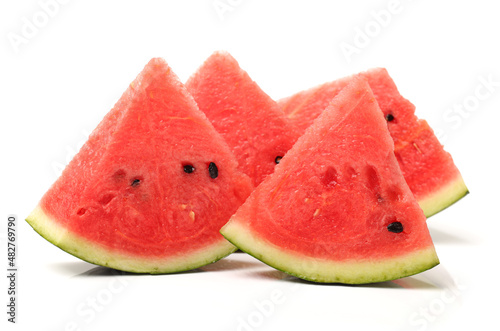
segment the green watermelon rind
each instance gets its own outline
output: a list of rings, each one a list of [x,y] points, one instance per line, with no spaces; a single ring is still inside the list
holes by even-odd
[[[457,178],[451,181],[446,185],[442,187],[437,191],[433,192],[425,197],[418,198],[419,207],[423,210],[426,217],[430,217],[442,211],[457,202],[469,193],[469,191],[461,175],[458,174]]]
[[[87,240],[69,231],[63,227],[55,220],[45,213],[41,207],[37,206],[26,220],[37,233],[50,242],[64,251],[87,262],[98,265],[132,273],[147,273],[152,274],[175,273],[185,271],[192,270],[217,261],[227,256],[238,249],[223,238],[211,245],[208,245],[201,250],[190,252],[185,252],[181,255],[173,257],[160,258],[154,257],[128,255],[111,250],[99,244]]]
[[[333,261],[320,259],[283,249],[262,239],[246,225],[233,217],[220,231],[225,238],[241,250],[274,268],[296,277],[309,281],[320,283],[362,284],[384,282],[417,274],[432,268],[440,263],[433,246],[401,256],[386,259],[358,261]]]

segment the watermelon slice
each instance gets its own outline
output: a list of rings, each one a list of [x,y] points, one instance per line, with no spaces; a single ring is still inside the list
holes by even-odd
[[[427,270],[439,263],[426,223],[426,219],[403,177],[393,151],[394,145],[377,103],[367,83],[362,77],[357,77],[344,89],[289,151],[272,174],[261,183],[221,230],[222,234],[239,248],[273,267],[304,279],[319,282],[364,283],[378,282],[404,277]]]
[[[395,153],[404,176],[409,186],[427,217],[439,212],[459,200],[469,192],[465,183],[450,154],[445,151],[430,127],[424,120],[418,119],[415,115],[415,106],[399,94],[396,86],[386,70],[382,68],[376,68],[360,74],[366,78],[385,117],[391,135],[395,144]],[[352,77],[347,77],[314,87],[278,101],[278,103],[300,135],[328,105],[332,98],[346,86]]]
[[[249,76],[232,56],[226,52],[214,52],[189,79],[186,83],[187,89],[193,96],[199,107],[207,116],[216,129],[225,139],[238,160],[240,169],[252,178],[253,183],[256,187],[267,175],[273,172],[274,168],[298,137],[275,101],[268,96]]]
[[[216,131],[163,59],[152,59],[94,131],[85,144],[28,217],[27,221],[39,234],[63,250],[91,263],[136,273],[166,273],[192,269],[215,261],[233,252],[235,248],[220,235],[219,230],[253,190],[249,177],[237,170],[237,162],[224,140]]]

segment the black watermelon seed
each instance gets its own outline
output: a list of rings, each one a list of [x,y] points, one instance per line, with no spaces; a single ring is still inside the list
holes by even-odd
[[[403,230],[403,226],[401,222],[391,222],[387,227],[388,231],[395,233],[401,233]]]
[[[210,177],[213,179],[217,178],[218,176],[218,169],[215,163],[211,162],[210,163],[208,169]]]
[[[133,180],[131,184],[132,187],[135,187],[139,185],[141,181],[141,180],[136,178],[136,179]]]
[[[393,115],[391,114],[387,114],[385,117],[385,119],[389,122],[393,121],[395,119]]]
[[[277,156],[275,159],[275,163],[278,164],[279,164],[282,158],[282,156]]]
[[[187,164],[183,166],[183,168],[184,172],[189,174],[190,173],[194,172],[195,170],[194,166],[190,164]]]

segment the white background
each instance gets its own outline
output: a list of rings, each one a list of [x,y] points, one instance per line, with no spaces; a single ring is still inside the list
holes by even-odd
[[[46,7],[50,1],[2,1],[0,7],[0,157],[0,194],[1,266],[6,265],[6,222],[8,213],[18,215],[18,325],[6,322],[7,278],[0,281],[1,325],[18,330],[109,330],[125,329],[189,330],[420,330],[493,329],[498,326],[498,262],[500,221],[498,212],[499,160],[500,52],[498,11],[490,1],[344,1],[252,1],[248,0],[160,1],[70,1]],[[152,56],[164,57],[183,82],[214,50],[228,50],[264,91],[276,99],[318,84],[376,66],[386,67],[403,95],[417,106],[417,115],[429,121],[460,169],[471,193],[458,203],[427,221],[442,265],[421,274],[396,281],[362,286],[316,285],[295,280],[240,252],[214,264],[189,273],[155,276],[122,274],[83,262],[53,246],[34,232],[24,220],[65,164]],[[347,57],[340,48],[349,44],[357,51]]]

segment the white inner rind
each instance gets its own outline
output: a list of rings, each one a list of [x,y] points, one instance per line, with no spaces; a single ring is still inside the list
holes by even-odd
[[[432,193],[426,197],[418,200],[418,202],[426,217],[429,217],[439,212],[448,207],[459,200],[467,194],[468,190],[460,173],[457,178],[449,183],[448,185],[441,187],[441,189]]]
[[[40,206],[37,206],[33,212],[25,219],[34,229],[38,233],[47,240],[63,250],[81,259],[91,263],[133,273],[149,273],[153,274],[164,273],[170,273],[191,270],[216,261],[234,252],[237,248],[223,238],[218,241],[199,250],[184,252],[176,256],[154,257],[127,255],[123,253],[110,250],[98,243],[89,241],[84,238],[69,231],[60,224],[45,213]]]
[[[365,260],[334,261],[316,258],[298,253],[287,251],[262,239],[246,225],[233,217],[221,230],[222,234],[237,247],[265,263],[275,268],[303,279],[316,282],[358,284],[379,282],[396,279],[412,275],[426,270],[438,265],[439,261],[433,246],[403,255],[380,260],[370,260],[369,257]]]

